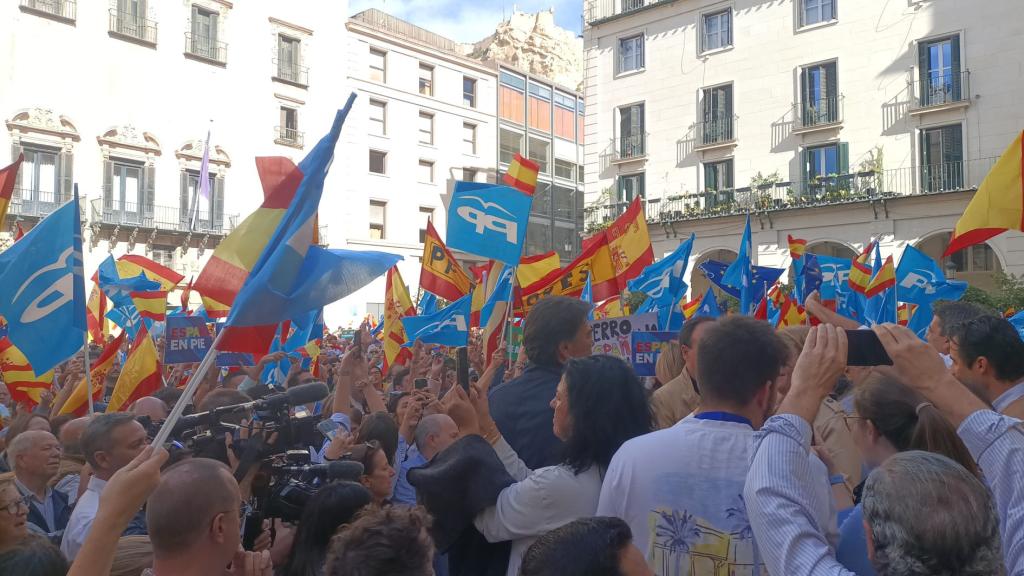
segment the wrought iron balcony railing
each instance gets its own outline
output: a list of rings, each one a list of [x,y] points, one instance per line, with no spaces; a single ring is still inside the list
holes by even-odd
[[[614,141],[614,158],[618,161],[624,161],[645,158],[647,155],[648,133],[638,132],[618,137]]]
[[[296,129],[278,126],[279,127],[275,127],[275,143],[301,148],[304,144],[304,132],[299,131]]]
[[[222,64],[226,64],[227,58],[227,43],[218,41],[209,37],[186,32],[185,35],[185,53],[202,59]]]
[[[198,210],[195,215],[195,224],[192,223],[193,216],[188,209],[178,207],[115,202],[102,198],[95,198],[90,203],[90,222],[103,225],[146,228],[161,231],[186,233],[190,232],[215,235],[226,235],[232,230],[238,219],[238,215],[228,215],[218,212],[211,214],[211,210]]]
[[[694,147],[698,149],[723,145],[736,141],[738,137],[738,115],[718,115],[708,119],[695,125],[695,136]]]
[[[585,5],[585,14],[586,20],[589,25],[635,12],[649,6],[653,6],[673,1],[671,0],[589,0]]]
[[[300,66],[291,62],[284,62],[274,58],[272,62],[275,70],[274,79],[285,82],[305,87],[309,85],[308,74],[308,67],[304,66]]]
[[[959,71],[943,73],[935,72],[927,74],[911,83],[911,110],[919,110],[959,103],[970,103],[970,70]]]
[[[157,22],[138,15],[112,8],[109,12],[109,33],[155,46],[157,42]]]
[[[77,4],[76,0],[20,0],[20,6],[22,10],[72,23],[75,22],[77,14]]]
[[[843,122],[844,95],[839,95],[795,103],[794,108],[796,115],[798,129],[810,129],[820,127],[833,126]]]

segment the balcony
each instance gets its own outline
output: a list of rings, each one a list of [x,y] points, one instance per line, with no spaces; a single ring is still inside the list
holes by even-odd
[[[308,78],[308,67],[302,66],[288,62],[282,62],[275,58],[272,61],[275,71],[272,80],[304,88],[308,87],[309,83]]]
[[[275,127],[275,143],[286,146],[298,148],[303,148],[304,144],[304,132],[298,131],[297,129],[278,126],[279,127]]]
[[[964,70],[959,72],[942,73],[933,73],[925,80],[919,80],[912,82],[908,88],[911,97],[910,114],[920,114],[936,110],[965,107],[970,105],[970,70]]]
[[[984,158],[970,161],[949,162],[940,164],[822,176],[805,181],[782,181],[756,186],[689,193],[645,200],[645,213],[649,223],[654,224],[687,221],[725,216],[882,201],[899,197],[922,196],[963,191],[976,189],[998,158]],[[589,233],[603,228],[625,210],[629,203],[623,202],[599,206],[589,206],[584,209],[585,230]]]
[[[74,24],[76,20],[77,10],[77,4],[75,0],[20,0],[20,9],[24,12],[33,14],[66,23]]]
[[[649,134],[645,133],[634,133],[626,136],[621,136],[613,140],[614,153],[611,162],[617,164],[644,160],[647,156],[647,142]]]
[[[585,17],[588,25],[594,25],[633,13],[643,9],[671,2],[673,0],[589,0],[585,6]]]
[[[61,206],[66,201],[57,193],[21,188],[14,188],[8,211],[9,216],[15,216],[33,218],[41,218],[47,216]]]
[[[186,233],[190,232],[220,236],[228,234],[234,227],[238,220],[238,215],[213,214],[211,219],[210,210],[200,211],[196,214],[196,221],[194,229],[190,226],[190,213],[178,207],[152,205],[148,206],[135,203],[124,203],[117,206],[106,204],[102,198],[95,198],[90,203],[90,215],[89,220],[91,225],[149,229],[156,231]]]
[[[221,42],[209,37],[195,34],[190,32],[185,32],[185,47],[184,56],[221,66],[226,66],[227,54],[227,43]]]
[[[157,23],[140,15],[136,15],[113,8],[109,10],[109,35],[153,47],[157,45]]]
[[[793,133],[804,133],[833,128],[843,123],[844,101],[844,95],[839,96],[823,98],[815,101],[799,102],[794,104],[794,111],[796,122]]]
[[[738,137],[738,115],[723,115],[719,117],[713,117],[707,121],[696,123],[695,129],[694,150],[705,150],[734,145]]]

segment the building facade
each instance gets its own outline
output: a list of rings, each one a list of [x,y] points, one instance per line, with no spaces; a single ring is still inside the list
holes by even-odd
[[[811,252],[849,257],[874,238],[880,241],[883,255],[898,255],[909,243],[938,259],[959,216],[993,163],[1024,126],[1024,113],[1013,103],[1024,86],[1024,47],[1016,40],[1024,31],[1015,0],[997,0],[970,4],[917,0],[895,3],[878,0],[586,0],[584,7],[586,130],[585,182],[587,231],[598,229],[616,216],[633,197],[643,197],[656,254],[666,254],[691,232],[697,233],[693,260],[733,260],[746,214],[751,214],[758,265],[788,266],[787,234],[806,239]],[[949,274],[988,288],[996,271],[1024,274],[1024,234],[1011,232],[952,256],[944,264]],[[707,284],[700,272],[691,275],[693,292],[701,292]]]
[[[0,32],[7,40],[0,52],[0,114],[5,122],[2,139],[13,159],[23,152],[25,157],[2,241],[10,242],[10,231],[17,221],[25,230],[72,196],[73,184],[78,183],[84,211],[87,276],[109,254],[142,253],[188,276],[196,276],[222,237],[262,202],[263,194],[253,159],[258,156],[284,156],[298,162],[329,127],[335,113],[349,93],[344,75],[335,74],[337,57],[344,52],[344,27],[328,23],[344,21],[346,2],[233,3],[226,0],[77,2],[73,0],[19,0],[0,7]],[[336,164],[328,179],[321,208],[328,215],[341,210],[345,169]],[[208,132],[210,147],[210,200],[195,199],[199,170]],[[5,151],[0,164],[9,163]]]

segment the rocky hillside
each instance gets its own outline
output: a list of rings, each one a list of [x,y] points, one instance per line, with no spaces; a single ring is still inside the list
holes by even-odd
[[[510,18],[497,26],[494,34],[472,45],[469,56],[485,61],[499,61],[554,81],[564,86],[581,90],[583,78],[583,41],[569,31],[555,25],[553,9],[533,14],[515,11]]]

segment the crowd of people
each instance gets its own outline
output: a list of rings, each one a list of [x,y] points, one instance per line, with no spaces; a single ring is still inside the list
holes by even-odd
[[[477,342],[471,348],[471,384],[461,387],[450,349],[416,343],[405,365],[383,366],[381,344],[364,328],[347,338],[327,335],[313,371],[294,361],[282,387],[291,390],[323,381],[328,397],[288,408],[293,419],[311,420],[319,434],[314,444],[267,456],[278,435],[251,402],[273,392],[260,377],[283,353],[268,354],[253,366],[211,372],[183,399],[190,366],[165,371],[166,386],[118,413],[61,414],[61,404],[82,375],[82,360],[74,358],[56,370],[54,389],[35,407],[16,404],[0,385],[3,419],[0,483],[0,574],[31,576],[71,575],[438,576],[855,575],[1024,575],[1024,343],[1009,321],[974,305],[954,302],[937,307],[925,341],[900,325],[871,327],[892,365],[848,366],[848,330],[868,330],[818,305],[812,294],[807,309],[821,324],[778,329],[752,317],[691,318],[659,357],[655,378],[639,379],[627,361],[594,353],[589,304],[557,295],[540,300],[525,319],[522,351],[513,359],[502,349],[485,359]],[[267,469],[253,462],[262,458],[284,459],[303,471],[332,470],[327,476],[302,477],[310,492],[296,505],[279,489],[271,494],[292,504],[267,503]],[[157,429],[180,401],[188,414],[218,413],[218,425],[201,420],[192,443],[151,444]]]

